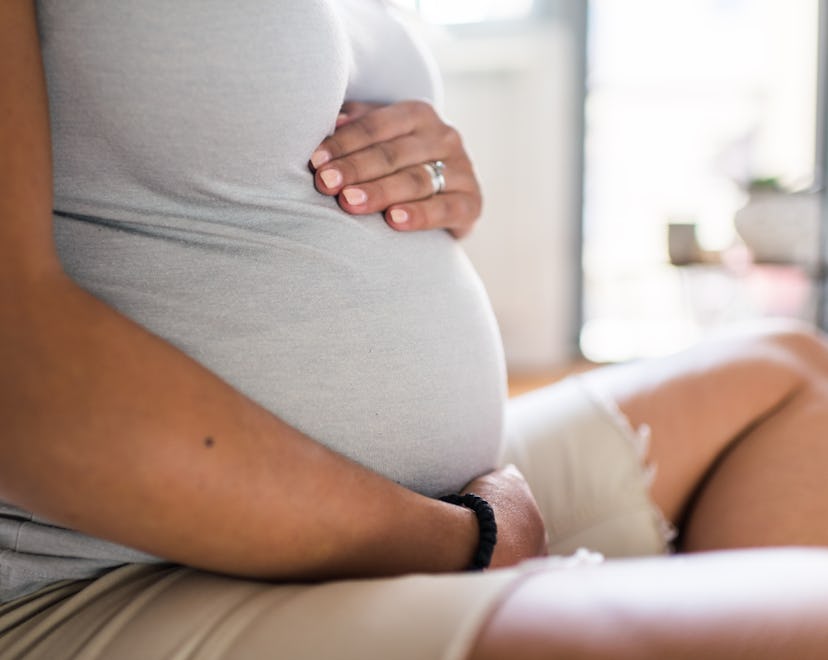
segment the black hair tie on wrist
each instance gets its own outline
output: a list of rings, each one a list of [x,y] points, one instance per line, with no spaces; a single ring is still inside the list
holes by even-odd
[[[460,494],[451,494],[438,498],[442,501],[470,509],[476,514],[479,527],[479,540],[478,547],[468,570],[473,571],[482,570],[489,567],[497,540],[497,526],[493,509],[487,501],[473,493]]]

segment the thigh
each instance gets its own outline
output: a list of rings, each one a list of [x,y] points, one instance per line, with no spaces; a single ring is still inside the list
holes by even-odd
[[[0,607],[0,657],[39,660],[63,658],[136,660],[179,657],[195,660],[262,660],[266,658],[314,659],[325,658],[349,659],[384,658],[395,660],[462,660],[467,654],[487,616],[518,577],[518,570],[494,571],[486,574],[418,575],[389,579],[353,580],[315,584],[278,585],[210,574],[185,568],[134,565],[118,569],[91,583],[66,583]]]
[[[682,549],[692,551],[744,547],[794,545],[828,546],[828,491],[825,486],[828,469],[828,395],[809,386],[802,388],[782,406],[738,439],[713,468],[694,498],[682,526]]]
[[[781,330],[776,326],[706,342],[674,356],[625,364],[596,370],[584,375],[590,386],[615,402],[634,427],[649,427],[651,439],[647,458],[655,470],[652,498],[671,522],[679,524],[688,503],[711,468],[741,435],[779,408],[803,383],[802,359],[795,344],[818,343],[799,330]]]
[[[484,628],[469,660],[565,658],[573,660],[655,660],[749,658],[756,660],[775,660],[779,658],[828,658],[828,557],[826,550],[776,549],[609,561],[602,565],[579,567],[569,571],[540,570],[528,576],[505,600]]]

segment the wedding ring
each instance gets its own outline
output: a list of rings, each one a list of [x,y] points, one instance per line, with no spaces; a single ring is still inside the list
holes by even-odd
[[[427,171],[430,177],[432,188],[432,194],[436,195],[444,192],[446,186],[446,182],[444,174],[445,164],[439,160],[423,164],[423,166]]]

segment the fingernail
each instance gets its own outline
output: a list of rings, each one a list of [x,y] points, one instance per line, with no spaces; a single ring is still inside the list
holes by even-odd
[[[365,203],[368,199],[367,195],[363,190],[356,188],[347,188],[342,191],[342,193],[347,202],[352,205],[360,205]]]
[[[335,124],[337,127],[339,126],[348,120],[349,116],[349,115],[343,112],[340,112],[337,117],[336,120]]]
[[[310,158],[311,163],[315,169],[331,160],[331,154],[327,150],[323,149],[319,149],[314,151]]]
[[[336,168],[323,171],[320,175],[320,177],[327,188],[335,188],[342,184],[342,174]]]
[[[409,219],[409,214],[405,210],[401,209],[393,209],[390,213],[390,217],[392,221],[396,224],[401,224],[406,223]]]

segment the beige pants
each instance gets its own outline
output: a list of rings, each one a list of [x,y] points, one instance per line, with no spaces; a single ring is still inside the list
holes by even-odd
[[[320,659],[464,659],[486,617],[521,576],[532,570],[571,570],[596,561],[596,555],[581,553],[572,559],[552,557],[511,569],[476,574],[418,575],[389,579],[339,581],[315,585],[277,585],[214,575],[178,566],[124,566],[96,580],[59,583],[0,607],[0,659],[154,660],[193,659],[203,660]],[[582,547],[611,556],[658,554],[666,551],[665,527],[647,496],[647,472],[640,463],[644,434],[632,431],[611,403],[605,403],[575,378],[513,401],[508,414],[508,442],[502,459],[516,464],[526,476],[542,510],[554,554],[567,555]]]

